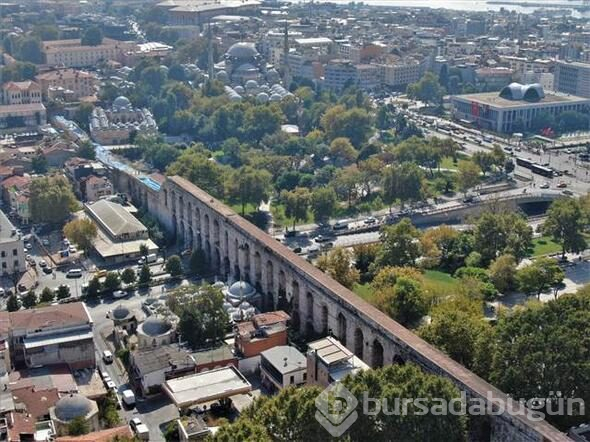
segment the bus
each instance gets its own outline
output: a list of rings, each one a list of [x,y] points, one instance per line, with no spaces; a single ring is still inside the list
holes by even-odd
[[[517,157],[516,160],[517,165],[524,167],[528,169],[532,169],[534,162],[528,159],[520,157]]]
[[[536,174],[541,175],[548,178],[553,178],[554,174],[554,173],[553,169],[537,164],[533,164],[531,168],[531,171]]]

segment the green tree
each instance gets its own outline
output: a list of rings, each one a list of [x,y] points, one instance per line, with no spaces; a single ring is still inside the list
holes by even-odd
[[[91,160],[94,160],[96,157],[96,151],[94,145],[89,141],[85,141],[80,143],[78,147],[77,154],[79,157]]]
[[[6,308],[8,312],[12,312],[17,311],[21,308],[21,303],[18,298],[15,294],[13,294],[9,296],[9,297],[6,304]]]
[[[328,253],[323,255],[318,258],[316,265],[318,268],[329,275],[338,282],[349,289],[353,288],[355,284],[359,282],[360,278],[360,274],[357,268],[352,265],[352,261],[353,253],[350,251],[341,247],[336,247]]]
[[[69,182],[65,176],[46,176],[33,179],[30,186],[30,209],[32,219],[36,222],[44,222],[56,224],[63,222],[69,216],[71,212],[77,208],[77,203]]]
[[[413,266],[415,262],[421,255],[420,234],[419,230],[414,226],[408,218],[404,218],[395,225],[381,227],[380,237],[381,247],[376,257],[374,264],[377,269],[387,266],[404,266],[409,265]]]
[[[343,137],[347,138],[352,144],[357,149],[368,140],[374,130],[373,125],[373,120],[370,114],[364,109],[356,107],[347,110],[343,105],[337,105],[328,109],[321,118],[321,125],[326,133],[327,138],[331,141],[336,138]]]
[[[246,111],[244,115],[244,132],[247,136],[249,140],[259,144],[263,137],[274,133],[279,130],[283,116],[279,108],[269,105],[250,106]]]
[[[88,287],[86,293],[86,294],[89,298],[93,298],[97,297],[102,287],[100,281],[98,277],[94,276],[88,283]]]
[[[481,170],[479,166],[471,161],[464,160],[460,161],[457,168],[458,172],[457,177],[459,189],[466,195],[468,190],[475,186],[479,183]]]
[[[490,280],[500,292],[505,293],[513,289],[516,285],[516,260],[511,254],[504,254],[495,259],[490,265],[489,270]]]
[[[34,308],[37,304],[37,296],[34,291],[35,290],[29,290],[27,294],[22,298],[22,306],[27,309]]]
[[[315,222],[326,222],[336,209],[337,201],[337,195],[333,188],[329,187],[319,187],[321,188],[314,189],[310,196],[310,208],[314,216]]]
[[[40,302],[43,303],[50,303],[54,301],[55,297],[54,291],[50,288],[49,287],[45,287],[42,291],[40,297]]]
[[[518,270],[516,276],[520,290],[528,294],[533,294],[540,298],[541,293],[553,287],[555,297],[557,297],[557,292],[565,276],[563,271],[554,259],[541,257],[537,259],[530,264]]]
[[[257,170],[250,166],[245,166],[230,174],[227,184],[226,191],[227,196],[232,200],[240,204],[242,215],[245,215],[245,208],[247,204],[253,204],[257,210],[261,202],[268,200],[271,187],[271,182],[272,178],[270,173],[265,170]]]
[[[37,174],[43,174],[47,172],[48,170],[48,165],[47,160],[43,154],[39,152],[39,153],[32,158],[31,167],[32,165],[33,171]]]
[[[87,254],[91,250],[94,241],[97,235],[97,228],[94,222],[87,218],[80,218],[69,222],[64,226],[63,230],[64,234],[69,241],[75,244]]]
[[[427,312],[428,308],[424,292],[419,283],[413,279],[404,276],[400,276],[391,290],[386,290],[383,296],[385,300],[384,305],[385,311],[394,319],[406,326],[414,324],[422,318]]]
[[[422,101],[426,103],[430,103],[437,106],[442,104],[442,99],[446,92],[444,88],[440,84],[437,76],[431,72],[427,72],[418,82],[408,85],[407,91],[406,91],[409,98]]]
[[[58,301],[59,300],[68,298],[71,296],[70,287],[67,285],[63,284],[58,287],[58,288],[56,292]]]
[[[139,246],[139,253],[141,257],[145,260],[147,260],[147,257],[149,253],[149,248],[147,244],[143,243],[142,242]]]
[[[165,265],[165,269],[172,277],[176,277],[181,275],[183,270],[182,269],[182,263],[180,257],[177,255],[173,255],[169,257],[168,258]]]
[[[100,416],[104,422],[107,428],[111,428],[115,427],[119,425],[121,421],[117,408],[118,402],[117,398],[114,392],[110,391],[99,403],[99,408]]]
[[[28,62],[36,64],[41,64],[44,62],[44,58],[41,46],[41,42],[38,37],[29,36],[27,37],[23,37],[18,39],[17,44],[17,49],[14,53],[15,57],[20,60],[24,62]]]
[[[182,152],[178,158],[170,164],[165,175],[178,175],[182,176],[210,194],[218,198],[222,197],[224,193],[224,189],[225,173],[223,168],[214,161],[211,161],[202,151],[197,148],[193,147]]]
[[[148,285],[151,279],[151,271],[149,265],[145,264],[141,267],[139,274],[138,280],[141,285]]]
[[[74,115],[73,119],[81,128],[85,130],[89,130],[90,118],[94,109],[94,104],[85,102],[79,105]],[[88,144],[93,145],[89,142],[84,142],[84,144]]]
[[[547,218],[542,227],[543,233],[552,237],[557,242],[561,244],[563,257],[568,252],[579,253],[586,248],[587,244],[583,234],[584,229],[586,226],[582,208],[579,201],[575,199],[563,198],[553,202],[547,213]]]
[[[482,172],[484,176],[491,171],[494,164],[494,157],[490,152],[476,151],[472,156],[472,161],[479,167]]]
[[[358,155],[358,154],[348,139],[344,137],[338,137],[333,140],[330,145],[330,153],[336,165],[341,167],[347,165],[349,165],[355,161]]]
[[[182,338],[194,349],[199,348],[219,342],[225,336],[226,326],[229,320],[228,315],[223,307],[224,299],[223,295],[220,290],[209,286],[201,286],[199,289],[199,296],[194,297],[191,301],[185,302],[180,306],[179,316],[180,318],[178,328]]]
[[[281,199],[284,203],[285,207],[285,215],[293,220],[293,230],[295,230],[296,222],[307,219],[307,212],[310,201],[310,194],[308,188],[297,188],[292,191],[283,191],[281,194]]]
[[[354,259],[354,266],[359,272],[360,278],[360,282],[367,282],[372,279],[372,275],[370,271],[371,265],[375,261],[379,248],[379,244],[361,244],[353,247]]]
[[[111,271],[113,272],[108,272],[105,278],[104,285],[104,289],[111,292],[116,290],[120,288],[121,282],[120,276],[117,272]]]
[[[189,265],[190,269],[193,274],[202,275],[207,272],[207,262],[205,253],[202,249],[198,248],[193,251],[190,258]]]
[[[92,26],[87,28],[83,34],[81,40],[81,45],[86,46],[97,46],[102,44],[103,36],[102,31],[96,26]]]
[[[90,432],[90,427],[87,421],[84,416],[80,416],[75,418],[68,423],[67,430],[68,434],[72,436],[76,436],[86,434]]]
[[[404,162],[399,165],[395,165],[388,168],[384,171],[382,184],[384,201],[391,206],[396,200],[400,200],[403,206],[405,202],[412,201],[418,201],[424,198],[424,178],[422,170],[414,163],[408,162]]]
[[[131,284],[135,282],[136,278],[136,274],[134,269],[130,268],[126,268],[122,273],[121,276],[121,280],[126,284]]]
[[[533,303],[505,314],[500,315],[490,347],[491,351],[491,368],[489,378],[494,385],[513,397],[527,399],[546,397],[553,400],[558,394],[564,399],[574,398],[581,399],[587,404],[590,399],[590,370],[588,369],[589,351],[586,337],[590,335],[590,291],[588,285],[577,293],[564,295],[558,299],[545,304]],[[578,409],[572,413],[545,413],[546,419],[563,431],[587,421],[587,416]]]
[[[526,256],[532,244],[533,231],[523,216],[517,213],[511,212],[498,211],[489,211],[485,212],[476,220],[474,230],[474,249],[481,254],[482,260],[482,264],[486,265],[501,254],[509,253],[515,257],[518,261]]]

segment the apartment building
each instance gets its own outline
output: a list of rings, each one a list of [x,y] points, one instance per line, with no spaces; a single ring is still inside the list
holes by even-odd
[[[111,60],[119,61],[123,59],[125,54],[135,49],[135,45],[128,43],[110,39],[104,38],[102,44],[94,46],[87,46],[81,45],[81,40],[77,39],[46,41],[42,43],[42,51],[46,58],[46,64],[53,66],[76,67],[91,67],[96,66],[99,62]]]
[[[24,249],[24,242],[21,236],[5,214],[0,210],[0,272],[4,276],[22,272],[26,269],[26,265]]]
[[[41,88],[37,83],[30,81],[24,81],[22,82],[8,82],[2,86],[1,104],[6,105],[20,105],[41,103],[42,99]]]
[[[76,100],[82,97],[95,95],[98,84],[98,80],[95,75],[85,71],[70,68],[55,70],[40,74],[35,77],[41,87],[43,98],[48,99],[63,98],[67,101]]]
[[[590,98],[590,63],[557,61],[554,76],[554,87],[556,91],[574,95],[586,98]]]

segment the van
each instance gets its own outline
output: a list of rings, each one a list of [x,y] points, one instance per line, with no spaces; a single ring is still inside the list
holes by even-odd
[[[104,362],[108,364],[112,363],[113,361],[113,356],[112,352],[108,350],[104,350],[103,353],[102,357]]]
[[[126,406],[131,407],[135,406],[136,400],[135,396],[132,390],[128,389],[124,390],[122,394],[123,400]]]
[[[68,278],[77,278],[82,277],[82,270],[78,268],[68,270],[66,276]]]
[[[157,260],[157,254],[155,253],[150,253],[152,254],[149,254],[145,257],[143,257],[137,261],[139,265],[143,265],[146,263],[150,264],[151,263],[155,263]]]
[[[343,230],[348,229],[349,225],[348,221],[338,221],[333,225],[333,229],[336,230]]]

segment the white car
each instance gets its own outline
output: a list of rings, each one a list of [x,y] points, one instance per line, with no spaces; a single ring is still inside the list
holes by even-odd
[[[543,183],[539,186],[541,189],[548,189],[550,186],[551,185],[547,182],[545,182]]]
[[[117,299],[123,298],[127,296],[127,292],[126,292],[122,290],[117,290],[113,292],[113,297]]]
[[[0,296],[4,296],[5,294],[5,289],[0,287]]]
[[[364,220],[364,223],[368,225],[376,223],[376,218],[372,216],[370,216]]]
[[[109,390],[111,389],[116,390],[117,387],[115,383],[111,380],[110,380],[106,382],[106,385]]]
[[[42,259],[42,260],[39,261],[39,266],[43,268],[47,267],[47,263],[46,261]]]

